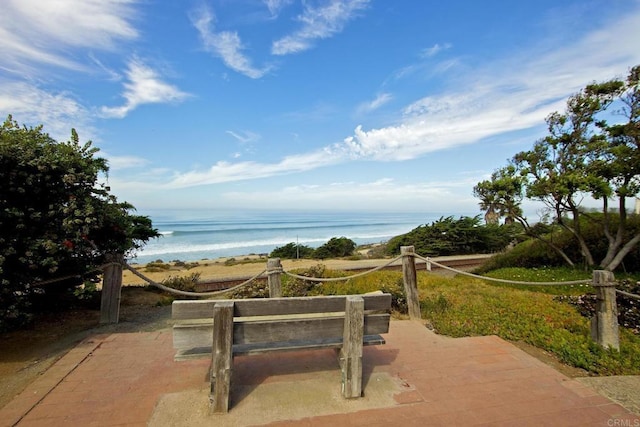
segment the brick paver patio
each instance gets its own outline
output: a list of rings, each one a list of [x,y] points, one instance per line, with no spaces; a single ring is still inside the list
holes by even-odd
[[[513,425],[640,426],[640,418],[580,383],[565,376],[498,337],[449,338],[436,335],[417,322],[392,321],[386,345],[365,349],[364,360],[365,379],[384,374],[392,378],[401,386],[392,401],[383,407],[318,415],[309,407],[308,416],[290,419],[281,413],[266,414],[261,422],[276,425],[386,426],[471,425]],[[169,394],[191,391],[203,402],[207,401],[207,373],[209,362],[205,360],[174,362],[171,329],[154,332],[129,333],[95,336],[79,344],[0,411],[0,426],[144,426],[151,420],[160,400]],[[214,425],[237,425],[236,417],[249,408],[248,401],[260,398],[260,388],[268,387],[271,381],[289,381],[292,387],[304,387],[305,381],[313,381],[319,369],[339,372],[334,353],[317,351],[302,355],[284,356],[277,354],[238,358],[234,367],[234,386],[250,384],[249,391],[233,403],[230,414],[210,416],[201,422]],[[309,363],[322,365],[305,372]]]

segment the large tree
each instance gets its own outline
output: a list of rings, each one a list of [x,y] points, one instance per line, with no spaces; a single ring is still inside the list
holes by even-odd
[[[89,143],[80,144],[77,133],[72,129],[70,142],[57,142],[39,127],[31,128],[21,126],[9,116],[0,129],[0,329],[14,323],[19,323],[29,317],[28,307],[34,294],[56,291],[60,294],[96,276],[96,269],[107,259],[107,254],[115,252],[126,253],[138,248],[151,238],[157,236],[149,218],[132,214],[133,205],[119,202],[99,180],[109,171],[106,160],[94,155],[99,151]],[[67,278],[41,287],[34,286],[39,283],[61,278]]]
[[[536,142],[531,150],[517,153],[508,167],[494,173],[491,179],[480,183],[474,188],[474,193],[481,198],[481,207],[485,205],[489,197],[499,206],[512,206],[502,211],[502,215],[510,215],[522,223],[529,234],[544,241],[556,250],[570,264],[575,263],[560,248],[554,245],[552,232],[555,227],[568,231],[575,237],[584,260],[589,265],[615,270],[625,257],[640,241],[640,234],[628,237],[626,199],[639,193],[640,161],[640,65],[632,68],[626,80],[615,79],[602,83],[591,84],[568,99],[565,112],[551,114],[546,120],[549,134]],[[553,222],[551,228],[529,226],[522,214],[518,203],[512,203],[525,197],[545,203]],[[607,254],[601,259],[595,259],[582,231],[583,220],[599,221],[608,242]],[[598,217],[589,215],[580,205],[587,195],[602,202],[602,214]],[[613,227],[610,204],[612,200],[617,202],[617,226]]]

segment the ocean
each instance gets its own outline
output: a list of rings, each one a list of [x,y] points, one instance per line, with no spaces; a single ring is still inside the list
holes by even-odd
[[[154,226],[161,234],[160,238],[152,240],[128,261],[138,263],[146,263],[157,260],[170,261],[192,261],[255,254],[268,254],[275,248],[294,242],[315,248],[320,246],[333,237],[347,237],[359,245],[384,242],[393,237],[407,232],[423,224],[429,224],[443,216],[439,214],[421,213],[304,212],[285,212],[263,211],[224,212],[204,210],[152,210],[138,213],[150,217]]]

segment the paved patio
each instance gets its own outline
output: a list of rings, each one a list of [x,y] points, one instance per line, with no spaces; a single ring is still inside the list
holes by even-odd
[[[80,343],[0,411],[0,426],[95,426],[266,425],[339,426],[518,425],[640,426],[640,418],[581,383],[565,376],[498,337],[449,338],[436,335],[417,322],[392,321],[386,345],[364,348],[364,398],[348,400],[340,399],[340,372],[333,351],[317,351],[275,354],[235,358],[231,411],[224,415],[209,415],[207,409],[208,393],[207,372],[209,363],[205,360],[174,362],[171,330],[139,333],[123,333],[95,336]]]

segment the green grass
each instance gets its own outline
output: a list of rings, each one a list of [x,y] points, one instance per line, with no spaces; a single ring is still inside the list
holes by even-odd
[[[590,286],[550,287],[546,286],[526,287],[515,285],[497,284],[463,276],[451,278],[421,272],[417,275],[423,318],[431,324],[437,333],[455,337],[486,335],[497,335],[506,340],[525,342],[555,354],[562,362],[601,375],[640,375],[640,338],[625,328],[620,328],[620,351],[602,349],[590,339],[589,319],[582,317],[574,307],[566,303],[554,300],[554,296],[559,294],[576,295],[590,291]],[[348,281],[317,284],[310,288],[310,294],[355,294],[381,290],[392,293],[395,308],[406,309],[402,288],[402,276],[400,272],[381,271]],[[524,281],[565,281],[585,278],[587,274],[564,269],[502,269],[495,272],[493,276]],[[344,274],[325,270],[323,277],[333,277]]]

